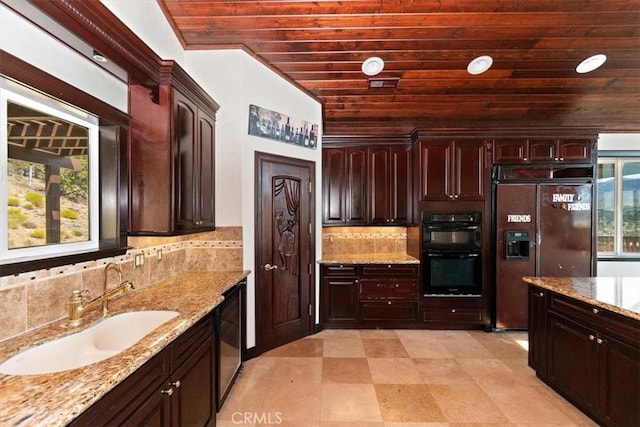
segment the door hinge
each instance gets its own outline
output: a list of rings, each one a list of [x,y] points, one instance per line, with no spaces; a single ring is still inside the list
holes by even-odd
[[[308,231],[310,235],[313,234],[312,231],[312,225],[310,222],[308,225]]]
[[[313,315],[312,311],[313,311],[312,305],[310,303],[308,306],[308,310],[309,316],[312,316]]]
[[[311,277],[313,269],[313,265],[314,264],[310,263],[308,265],[309,269],[308,267],[308,273]]]
[[[308,182],[308,193],[310,193],[311,195],[312,191],[312,183],[310,182]]]

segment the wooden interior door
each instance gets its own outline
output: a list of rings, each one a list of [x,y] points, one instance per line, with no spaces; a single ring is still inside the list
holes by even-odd
[[[311,333],[314,323],[315,246],[314,231],[314,187],[315,165],[311,162],[256,152],[256,320],[256,346],[259,353],[295,340]]]

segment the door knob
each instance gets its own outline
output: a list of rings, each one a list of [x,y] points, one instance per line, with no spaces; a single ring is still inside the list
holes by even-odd
[[[263,268],[266,271],[270,271],[278,268],[277,265],[272,265],[268,263],[264,265]]]

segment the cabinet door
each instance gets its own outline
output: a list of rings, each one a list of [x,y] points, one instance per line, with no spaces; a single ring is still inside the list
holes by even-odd
[[[627,344],[606,336],[601,336],[597,341],[606,350],[601,352],[601,387],[600,412],[603,418],[607,420],[609,425],[624,426],[636,426],[640,425],[640,383],[640,346],[637,342],[635,346]]]
[[[516,140],[496,140],[493,144],[493,160],[495,164],[523,163],[528,161],[528,140],[518,139]]]
[[[198,160],[197,164],[198,168],[195,177],[197,184],[198,197],[196,199],[196,206],[197,210],[196,221],[197,225],[204,227],[215,227],[215,221],[215,121],[213,117],[207,114],[203,110],[198,110],[197,114],[198,136],[198,150],[197,152]]]
[[[391,163],[390,152],[387,146],[382,147],[368,148],[369,192],[369,207],[368,224],[388,224],[390,221],[392,183],[390,181],[390,171]]]
[[[346,177],[347,173],[346,166],[346,150],[341,148],[323,148],[322,152],[323,162],[322,168],[323,182],[323,224],[339,224],[345,222],[346,208],[345,204],[346,202]]]
[[[589,412],[596,414],[598,403],[598,350],[595,340],[595,333],[579,324],[557,316],[551,313],[549,317],[549,331],[548,342],[549,348],[548,361],[548,380],[577,404]]]
[[[172,397],[166,394],[166,389],[158,389],[139,407],[130,415],[127,418],[122,425],[160,427],[166,427],[172,425],[170,420]]]
[[[345,223],[354,225],[366,223],[367,195],[367,152],[366,148],[346,148],[347,174],[346,178],[345,204],[346,208]]]
[[[173,122],[174,126],[173,132],[176,146],[174,189],[175,224],[177,229],[184,230],[193,228],[196,220],[194,215],[195,211],[196,190],[194,177],[196,176],[197,169],[195,161],[197,150],[197,126],[196,122],[197,112],[196,106],[180,93],[174,90]]]
[[[352,225],[365,224],[367,219],[367,200],[366,196],[367,190],[367,148],[324,148],[323,153],[323,224],[330,225]]]
[[[390,210],[389,215],[391,224],[396,224],[405,225],[413,222],[412,213],[413,208],[412,185],[412,159],[410,146],[393,146],[390,150],[390,169],[389,173],[390,193]]]
[[[557,161],[557,148],[555,140],[529,140],[529,153],[528,160],[531,162],[545,163],[549,163]]]
[[[449,200],[453,192],[452,173],[451,169],[453,161],[453,150],[451,141],[421,141],[421,200]]]
[[[530,367],[535,370],[540,377],[545,378],[547,366],[546,360],[547,342],[546,344],[547,336],[546,330],[547,324],[546,320],[547,316],[547,306],[546,291],[538,288],[529,287],[529,306],[528,329],[529,343],[528,362]]]
[[[587,140],[560,140],[558,143],[557,154],[560,161],[567,163],[592,163],[592,142]]]
[[[215,367],[214,336],[211,337],[202,345],[171,375],[171,385],[174,391],[172,397],[172,426],[200,426],[215,425],[216,415],[215,386]]]
[[[323,290],[323,301],[322,305],[323,309],[323,322],[355,322],[358,317],[358,279],[354,277],[332,277],[328,278],[323,278],[322,282]]]
[[[453,180],[455,184],[455,189],[451,195],[454,200],[483,200],[485,196],[485,177],[486,173],[485,150],[485,146],[484,142],[472,141],[459,141],[454,144],[455,150],[455,164]]]

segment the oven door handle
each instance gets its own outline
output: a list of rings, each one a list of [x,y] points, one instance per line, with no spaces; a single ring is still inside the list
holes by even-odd
[[[425,253],[426,257],[435,257],[444,258],[442,257],[451,258],[468,258],[479,257],[481,253]]]

